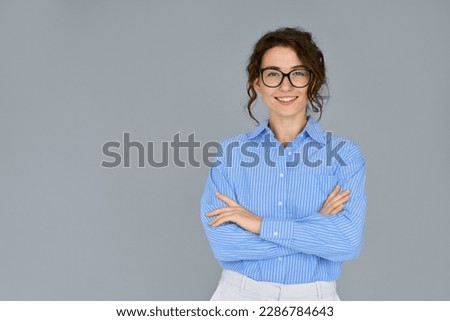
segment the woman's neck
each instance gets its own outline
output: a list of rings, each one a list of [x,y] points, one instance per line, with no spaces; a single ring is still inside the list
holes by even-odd
[[[299,133],[303,130],[306,125],[307,119],[306,115],[301,115],[304,117],[288,118],[282,118],[270,116],[269,121],[269,127],[272,131],[279,142],[285,147],[286,147],[288,143],[296,138]]]

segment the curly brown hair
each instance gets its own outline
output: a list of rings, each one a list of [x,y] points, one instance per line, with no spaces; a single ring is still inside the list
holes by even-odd
[[[251,110],[252,106],[257,97],[257,93],[253,86],[255,80],[259,77],[262,59],[267,50],[279,46],[291,48],[296,52],[299,58],[306,67],[311,70],[312,78],[307,90],[307,95],[313,112],[319,113],[318,119],[321,119],[324,102],[328,97],[323,93],[325,87],[328,91],[325,69],[325,64],[323,54],[314,41],[310,33],[300,28],[292,28],[284,27],[267,33],[258,40],[254,47],[247,66],[247,73],[248,77],[247,88],[247,93],[249,97],[246,107],[251,118],[259,125],[259,121],[254,117]]]

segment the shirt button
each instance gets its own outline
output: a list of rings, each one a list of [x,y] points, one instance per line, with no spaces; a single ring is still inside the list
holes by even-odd
[[[278,205],[281,206],[283,204],[282,201],[278,201]]]
[[[278,257],[278,261],[281,261],[282,259],[282,257]]]
[[[273,234],[273,236],[278,236],[278,231],[274,231]]]
[[[288,151],[288,155],[292,155],[292,152],[290,151]]]
[[[284,173],[280,173],[279,175],[281,178],[284,177]]]

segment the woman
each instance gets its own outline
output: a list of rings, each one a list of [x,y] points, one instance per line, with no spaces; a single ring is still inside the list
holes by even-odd
[[[254,131],[229,138],[222,143],[222,151],[210,171],[201,201],[201,218],[213,252],[223,269],[222,277],[211,300],[339,300],[336,290],[336,282],[341,272],[342,262],[358,256],[362,245],[366,202],[364,189],[365,179],[365,162],[358,148],[354,142],[324,132],[311,114],[316,113],[320,120],[323,104],[322,88],[327,87],[323,55],[312,39],[311,34],[298,28],[282,28],[266,34],[256,43],[247,68],[249,101],[247,107],[250,116],[257,122],[250,109],[259,93],[269,111],[269,118],[260,124]]]

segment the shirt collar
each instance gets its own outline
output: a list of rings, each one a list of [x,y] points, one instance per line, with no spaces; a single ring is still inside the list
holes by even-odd
[[[258,136],[262,133],[271,129],[268,128],[268,119],[265,119],[265,120],[259,123],[255,130],[247,134],[248,139],[253,139]]]
[[[305,127],[305,130],[310,137],[316,141],[322,144],[326,144],[326,138],[325,133],[318,122],[318,121],[313,118],[314,117],[309,116],[308,121]]]
[[[308,117],[307,123],[303,131],[308,134],[311,138],[320,143],[325,144],[326,142],[325,134],[323,130],[317,121],[313,117],[309,116]],[[267,132],[272,132],[270,128],[268,127],[268,123],[269,119],[266,119],[260,123],[255,130],[247,134],[248,139],[253,139],[257,137],[262,135]],[[294,142],[298,140],[300,133],[294,140]]]

